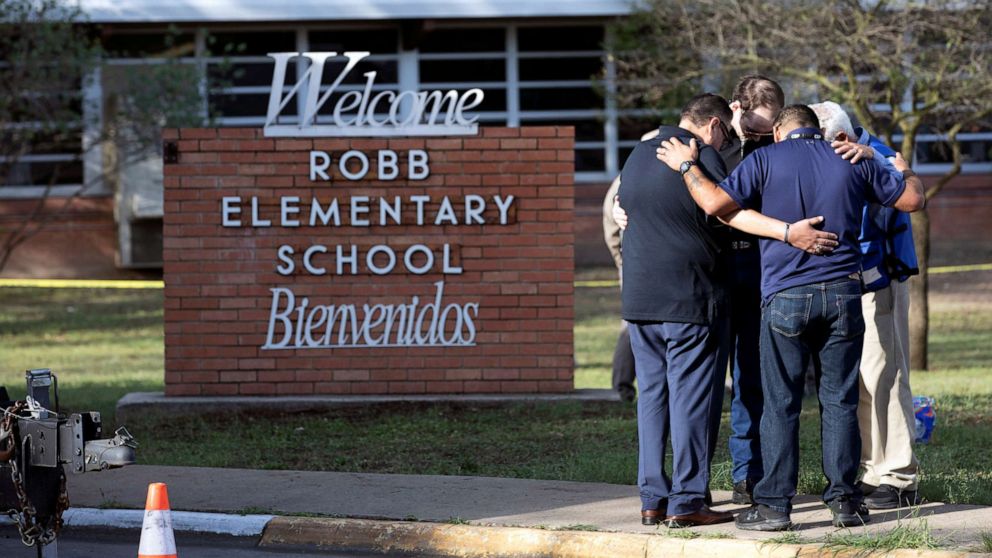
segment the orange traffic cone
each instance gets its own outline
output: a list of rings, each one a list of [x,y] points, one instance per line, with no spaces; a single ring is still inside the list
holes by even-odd
[[[138,554],[138,558],[177,558],[177,554],[166,485],[162,483],[153,483],[149,485]]]

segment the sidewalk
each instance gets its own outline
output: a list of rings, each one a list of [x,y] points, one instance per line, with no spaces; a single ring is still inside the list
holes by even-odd
[[[464,526],[507,526],[652,535],[664,535],[667,529],[641,526],[635,486],[496,478],[370,474],[149,466],[136,465],[117,470],[68,477],[72,507],[142,509],[149,482],[167,482],[172,510],[241,514],[316,515],[343,518],[437,522],[455,530]],[[982,532],[992,532],[992,507],[936,504],[924,505],[917,511],[948,550],[977,552],[981,547]],[[322,544],[334,544],[327,537],[337,531],[371,530],[378,522],[333,522],[283,518],[279,542],[307,544],[322,536]],[[797,534],[809,542],[834,532],[827,509],[813,497],[799,497],[793,515]],[[725,546],[727,536],[742,540],[766,539],[782,535],[739,531],[731,524],[693,528],[704,537],[691,542]],[[899,513],[873,513],[870,525],[850,530],[855,533],[887,531],[899,526]],[[409,527],[401,531],[404,537],[437,537],[437,529]],[[713,494],[719,509],[743,509],[729,503],[729,492]],[[574,533],[578,538],[604,538],[602,533]],[[397,523],[388,523],[398,536]],[[917,525],[919,520],[909,519],[910,524]]]

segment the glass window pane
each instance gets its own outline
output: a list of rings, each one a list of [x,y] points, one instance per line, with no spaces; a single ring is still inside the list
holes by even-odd
[[[962,142],[962,160],[966,163],[976,163],[992,161],[992,140],[976,140],[972,141]]]
[[[564,51],[587,50],[603,50],[604,30],[602,26],[570,26],[568,27],[521,27],[517,29],[518,41],[518,49],[523,52],[530,51]]]
[[[421,60],[419,65],[420,71],[420,82],[425,83],[448,82],[475,82],[484,81],[488,82],[505,80],[505,67],[506,63],[504,59],[485,59],[481,60]]]
[[[368,29],[357,31],[334,30],[320,31],[312,31],[309,35],[310,50],[316,52],[323,52],[332,51],[340,53],[346,51],[367,51],[373,54],[388,54],[398,52],[399,31],[393,27],[383,29]]]
[[[564,88],[520,89],[520,104],[522,110],[557,110],[580,109],[603,109],[606,103],[601,95],[589,87],[586,88]]]
[[[916,146],[916,154],[918,163],[948,163],[952,162],[951,151],[949,145],[945,142],[918,142]]]
[[[538,120],[522,119],[521,126],[574,126],[575,130],[575,141],[580,142],[605,141],[605,135],[603,119],[585,119],[581,120],[561,119],[542,119]]]
[[[619,140],[640,140],[642,135],[657,128],[661,123],[660,117],[619,117],[618,122]]]
[[[579,149],[575,151],[575,172],[601,172],[605,170],[605,152],[601,147],[596,149]]]
[[[263,56],[271,52],[289,52],[296,51],[295,33],[291,32],[235,32],[231,33],[215,33],[209,36],[208,40],[210,52],[217,56]]]
[[[158,263],[162,261],[163,247],[163,219],[142,219],[130,222],[132,244],[131,242],[132,252],[131,257],[133,262],[151,262]]]
[[[497,28],[451,29],[442,29],[426,30],[420,40],[418,47],[421,53],[433,53],[450,52],[454,53],[477,52],[505,52],[506,38],[506,32],[503,27]]]
[[[238,95],[226,94],[211,94],[209,100],[212,117],[230,117],[265,116],[267,112],[269,96],[268,94],[242,94]],[[284,116],[296,114],[295,95],[279,115]]]
[[[950,144],[943,141],[919,141],[916,146],[916,155],[918,163],[941,164],[953,164],[953,156]],[[992,140],[967,140],[961,142],[961,149],[962,163],[984,163],[992,161]]]
[[[223,86],[270,86],[272,82],[274,63],[238,63],[229,65],[215,64],[209,64],[208,69],[208,75],[211,83]],[[295,83],[296,68],[295,61],[287,64],[287,84]]]
[[[599,79],[603,78],[603,66],[602,59],[585,57],[583,58],[537,58],[529,59],[525,58],[519,60],[519,74],[522,81],[575,80]]]
[[[182,57],[195,55],[195,36],[191,33],[173,33],[166,31],[154,33],[120,33],[111,31],[103,36],[102,41],[103,47],[111,57],[127,57],[131,58],[146,57]]]
[[[30,154],[34,155],[47,154],[79,154],[82,150],[81,134],[78,132],[63,133],[57,132],[44,132],[33,134],[29,141],[31,145]]]
[[[81,161],[50,162],[25,162],[21,161],[11,165],[7,171],[6,185],[25,186],[29,185],[46,186],[50,183],[54,185],[81,184],[83,180],[83,166]]]
[[[483,88],[484,96],[482,103],[467,114],[471,114],[477,112],[500,111],[505,111],[507,107],[506,98],[506,90],[501,88]]]

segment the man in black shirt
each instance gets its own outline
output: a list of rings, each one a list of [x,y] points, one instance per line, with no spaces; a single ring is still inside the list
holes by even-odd
[[[727,287],[730,310],[728,333],[728,349],[732,382],[729,449],[732,462],[733,504],[751,504],[753,487],[763,476],[759,437],[759,426],[763,403],[761,388],[758,334],[760,330],[760,259],[757,236],[731,227],[728,232],[728,249],[721,255],[726,259]],[[784,92],[776,82],[762,75],[748,75],[741,77],[734,89],[730,108],[733,114],[731,141],[719,149],[728,174],[746,157],[761,147],[773,144],[771,128],[772,122],[784,105]],[[714,409],[710,439],[711,459],[716,447],[722,404]],[[612,216],[621,229],[626,228],[627,218],[622,208],[615,203]],[[645,135],[642,140],[657,137],[659,129]]]
[[[695,97],[683,108],[679,127],[663,126],[658,137],[640,143],[629,157],[621,173],[620,199],[630,218],[624,237],[622,315],[629,323],[638,381],[639,486],[642,503],[642,524],[655,525],[667,517],[670,528],[731,521],[732,514],[710,510],[704,502],[708,481],[713,416],[722,400],[722,381],[725,371],[719,366],[725,357],[726,297],[724,258],[719,257],[725,241],[719,228],[712,227],[683,185],[680,175],[659,162],[654,154],[662,138],[677,137],[687,144],[693,137],[704,144],[699,152],[698,165],[711,179],[722,180],[727,174],[717,149],[729,143],[728,126],[733,116],[724,98],[706,93]],[[761,226],[749,228],[749,232],[782,239],[828,234],[813,230],[814,218],[793,225],[791,236],[785,223],[749,212],[739,218],[761,219]],[[664,452],[670,432],[674,457],[672,479],[664,471]]]
[[[726,177],[726,170],[718,152],[709,146],[719,147],[729,142],[727,126],[733,116],[725,100],[713,94],[696,96],[684,107],[679,127],[663,126],[657,138],[640,143],[627,159],[621,174],[620,198],[631,220],[624,238],[625,265],[623,271],[622,316],[631,323],[630,330],[640,394],[638,401],[639,461],[638,480],[642,502],[642,524],[656,523],[666,516],[672,526],[730,522],[732,514],[710,510],[704,502],[708,482],[709,426],[714,404],[721,334],[725,324],[725,291],[718,257],[723,241],[681,185],[681,176],[659,165],[654,153],[661,138],[678,137],[687,142],[695,136],[704,140],[698,165],[717,181]],[[664,452],[670,430],[674,455],[672,479],[664,471]]]

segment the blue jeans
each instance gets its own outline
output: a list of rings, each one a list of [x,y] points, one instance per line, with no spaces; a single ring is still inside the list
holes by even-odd
[[[786,289],[772,296],[763,307],[760,346],[762,370],[762,384],[765,396],[764,409],[760,424],[761,450],[766,474],[754,489],[754,500],[782,512],[791,512],[791,501],[796,493],[799,463],[799,424],[805,373],[811,360],[815,368],[821,420],[822,466],[828,483],[822,498],[827,502],[840,498],[858,501],[863,497],[855,485],[859,464],[861,445],[857,416],[859,397],[859,369],[865,325],[862,314],[860,282],[847,279]]]
[[[732,376],[733,396],[731,403],[729,449],[732,461],[732,479],[735,484],[747,479],[756,482],[763,477],[759,430],[763,406],[759,349],[759,334],[761,326],[760,263],[756,245],[752,250],[735,251],[730,294],[730,363]]]
[[[703,505],[709,479],[709,471],[713,408],[719,402],[713,391],[718,384],[714,378],[725,371],[719,365],[719,347],[724,335],[721,322],[714,325],[700,325],[670,322],[640,323],[632,322],[629,327],[631,343],[634,354],[639,395],[637,401],[639,449],[638,482],[643,510],[657,510],[663,500],[668,500],[667,513],[671,515],[693,514]],[[673,457],[672,477],[668,476],[664,468],[665,449],[670,435]]]

